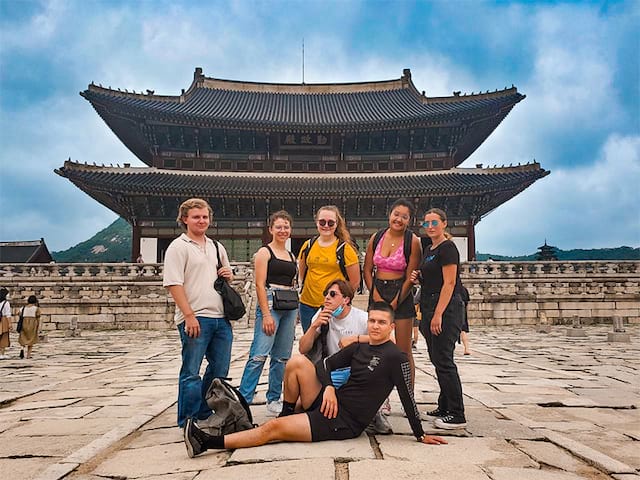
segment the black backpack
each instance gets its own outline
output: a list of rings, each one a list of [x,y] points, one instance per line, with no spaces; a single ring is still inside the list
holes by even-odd
[[[212,409],[213,413],[209,418],[198,422],[198,427],[211,435],[223,435],[254,428],[252,415],[248,404],[238,389],[222,378],[214,378],[205,396],[208,407]]]

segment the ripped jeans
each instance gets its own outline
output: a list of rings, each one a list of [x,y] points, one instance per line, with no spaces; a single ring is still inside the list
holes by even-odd
[[[276,325],[275,335],[267,336],[262,329],[263,317],[261,309],[257,305],[253,341],[251,346],[247,363],[244,370],[239,390],[248,403],[252,402],[259,379],[268,355],[270,357],[268,387],[266,398],[268,402],[279,401],[282,391],[283,379],[286,363],[291,356],[298,310],[269,310]],[[267,293],[270,306],[272,302],[271,291]]]

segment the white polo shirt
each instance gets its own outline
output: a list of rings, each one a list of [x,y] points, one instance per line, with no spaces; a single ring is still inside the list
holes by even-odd
[[[215,244],[210,238],[205,237],[205,244],[203,248],[184,234],[172,241],[166,252],[164,263],[163,280],[163,287],[178,285],[183,286],[190,306],[196,316],[216,318],[224,317],[223,305],[221,297],[214,289],[214,282],[217,278],[217,263],[216,244],[219,249],[222,266],[230,267],[226,250],[219,241]],[[176,306],[174,319],[176,324],[184,322],[184,313]]]

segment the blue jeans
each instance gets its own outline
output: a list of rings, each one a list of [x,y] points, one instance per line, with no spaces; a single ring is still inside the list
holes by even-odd
[[[252,402],[259,379],[268,355],[270,356],[268,388],[266,396],[267,402],[279,401],[281,395],[285,366],[291,355],[294,338],[297,310],[269,310],[276,325],[276,332],[270,336],[266,335],[263,330],[263,316],[259,305],[256,309],[256,316],[253,341],[251,346],[247,363],[244,370],[239,390],[248,403]],[[271,303],[270,292],[268,298]]]
[[[178,396],[178,426],[183,427],[186,422],[187,418],[205,419],[212,413],[205,401],[205,395],[213,379],[227,377],[230,363],[233,334],[229,321],[224,318],[218,318],[196,317],[200,324],[200,335],[195,338],[186,335],[184,322],[177,326],[182,344],[182,364],[179,375]],[[208,362],[203,378],[200,377],[200,369],[204,357]]]
[[[313,317],[320,307],[313,307],[308,305],[301,302],[299,308],[301,325],[304,333],[309,329]]]

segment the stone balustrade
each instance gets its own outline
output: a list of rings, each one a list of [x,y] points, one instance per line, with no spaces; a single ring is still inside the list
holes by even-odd
[[[576,261],[566,262],[558,261],[553,262],[468,262],[461,265],[461,279],[470,292],[471,300],[468,307],[468,317],[471,324],[494,325],[515,325],[544,323],[553,324],[569,324],[577,315],[583,323],[610,323],[614,316],[621,317],[625,323],[640,323],[640,261]]]
[[[614,316],[621,318],[624,323],[640,323],[640,261],[574,261],[570,262],[466,262],[461,267],[461,278],[472,296],[468,311],[469,323],[485,325],[561,324],[570,323],[576,315],[584,322],[611,322]],[[10,298],[15,314],[29,295],[34,294],[40,301],[44,330],[68,328],[72,318],[76,318],[80,328],[141,328],[160,329],[172,327],[174,304],[162,285],[162,264],[99,263],[87,264],[0,264],[0,285],[10,289]],[[252,269],[250,263],[233,263],[236,272],[234,285],[242,294],[251,317],[255,303]]]
[[[68,328],[72,319],[76,317],[79,328],[160,329],[171,328],[173,324],[174,303],[162,285],[163,264],[109,263],[74,264],[62,263],[0,265],[0,285],[10,289],[10,302],[16,315],[28,296],[34,294],[40,301],[43,329],[47,330]],[[242,295],[249,310],[252,304],[253,288],[253,273],[250,263],[234,263],[235,277],[232,284]],[[243,322],[248,323],[248,315]]]

